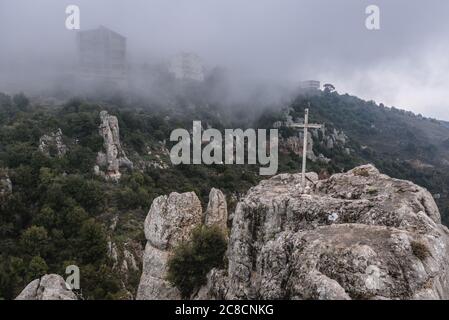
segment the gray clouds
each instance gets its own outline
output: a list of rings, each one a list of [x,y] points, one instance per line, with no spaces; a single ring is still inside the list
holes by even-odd
[[[65,7],[69,4],[78,4],[81,10],[81,29],[88,29],[103,24],[128,37],[130,57],[140,61],[160,59],[181,51],[196,51],[210,66],[219,65],[227,67],[233,77],[252,82],[260,82],[293,87],[303,78],[314,78],[336,84],[338,92],[345,92],[428,115],[449,120],[447,88],[449,84],[448,60],[449,2],[444,0],[415,1],[405,0],[151,0],[70,0],[0,0],[0,69],[16,58],[25,61],[32,57],[36,60],[63,61],[73,59],[75,33],[65,29]],[[365,7],[370,4],[377,4],[381,10],[381,31],[368,31],[365,27]]]

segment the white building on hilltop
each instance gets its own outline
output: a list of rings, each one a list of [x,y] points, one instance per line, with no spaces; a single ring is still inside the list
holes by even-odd
[[[194,81],[203,82],[205,78],[204,71],[204,67],[201,58],[195,54],[191,53],[180,53],[174,57],[170,63],[169,68],[169,72],[174,75],[175,79],[180,80]]]
[[[316,80],[305,80],[307,81],[302,81],[300,85],[300,88],[304,90],[320,90],[321,88],[321,82]]]
[[[127,39],[123,36],[105,27],[101,26],[99,28],[80,32],[78,34],[79,66],[81,75],[94,78],[102,78],[108,80],[123,80],[126,76],[126,53]]]

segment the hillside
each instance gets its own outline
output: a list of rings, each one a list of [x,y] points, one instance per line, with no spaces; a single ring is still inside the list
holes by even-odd
[[[337,145],[331,149],[327,148],[322,134],[314,136],[314,150],[316,154],[321,153],[332,161],[326,164],[316,164],[320,170],[324,168],[331,173],[348,170],[357,165],[368,163],[373,163],[383,172],[393,177],[410,180],[425,187],[434,195],[442,213],[444,223],[449,224],[449,128],[443,122],[427,118],[405,111],[365,101],[353,96],[339,94],[335,92],[317,92],[298,96],[287,109],[280,113],[274,113],[261,119],[258,125],[265,126],[270,122],[283,119],[287,113],[294,119],[301,121],[305,109],[310,101],[310,121],[325,124],[327,134],[335,129],[343,134],[348,138],[341,147]],[[297,135],[297,133],[283,126],[281,132],[285,138]]]
[[[31,101],[23,95],[9,96],[0,93],[0,298],[10,299],[15,297],[30,281],[45,273],[64,274],[65,266],[75,263],[83,269],[83,298],[88,299],[130,299],[136,296],[138,281],[141,273],[143,249],[146,241],[141,227],[154,198],[174,192],[196,192],[204,209],[209,200],[209,193],[212,188],[219,188],[226,195],[229,212],[233,211],[236,203],[246,191],[261,180],[257,166],[190,165],[172,166],[168,158],[170,132],[177,128],[191,129],[193,119],[218,129],[243,127],[271,128],[274,122],[285,118],[286,113],[273,108],[264,112],[242,107],[237,117],[212,104],[181,101],[168,108],[118,98],[97,100],[72,99],[52,105]],[[309,167],[323,178],[371,162],[381,171],[395,178],[406,179],[425,187],[435,196],[445,223],[449,222],[448,188],[449,128],[438,121],[423,118],[395,109],[390,109],[346,95],[321,92],[313,95],[301,95],[293,100],[287,113],[294,118],[302,118],[307,102],[311,102],[311,121],[325,124],[326,130],[314,133]],[[97,165],[100,173],[108,171],[98,163],[98,155],[105,150],[106,135],[100,134],[102,126],[101,111],[107,111],[120,129],[120,150],[134,166],[120,167],[121,179],[111,182],[94,170]],[[278,173],[297,172],[300,168],[298,132],[281,126],[281,149]]]
[[[32,103],[23,94],[12,97],[0,93],[0,298],[10,299],[15,297],[28,282],[46,273],[64,274],[65,266],[76,263],[83,271],[83,298],[88,299],[128,299],[135,296],[141,271],[143,249],[145,240],[141,226],[154,197],[176,191],[180,192],[193,191],[200,196],[203,206],[207,203],[210,189],[217,186],[231,196],[244,192],[258,181],[257,168],[244,166],[171,166],[167,154],[170,144],[165,142],[173,129],[181,127],[191,128],[193,119],[202,119],[218,128],[223,128],[211,111],[177,109],[180,116],[174,117],[170,111],[155,107],[140,109],[130,107],[120,100],[104,102],[87,102],[76,98],[55,106]],[[102,122],[100,115],[101,111],[107,111],[119,124],[121,144],[129,159],[134,164],[133,169],[121,168],[121,179],[114,182],[96,174],[95,169],[99,152],[104,150],[105,142],[100,134]]]

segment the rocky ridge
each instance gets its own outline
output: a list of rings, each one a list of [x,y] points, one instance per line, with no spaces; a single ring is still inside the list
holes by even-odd
[[[308,194],[301,193],[301,174],[280,174],[253,187],[237,205],[234,213],[227,254],[229,263],[226,270],[211,269],[207,277],[207,284],[198,290],[193,299],[311,299],[326,300],[373,299],[449,299],[449,230],[441,224],[439,211],[430,192],[408,181],[395,179],[382,174],[373,166],[365,165],[341,174],[336,174],[325,180],[319,180],[315,173],[307,173]],[[167,261],[176,245],[189,239],[192,230],[203,223],[225,227],[228,219],[224,196],[218,189],[212,189],[207,209],[203,214],[199,198],[193,193],[173,193],[155,199],[145,221],[145,234],[147,241],[143,259],[143,270],[136,299],[181,299],[180,292],[166,281]],[[16,299],[68,299],[77,298],[65,286],[63,279],[55,274],[31,282]]]
[[[356,168],[344,174],[337,174],[326,180],[311,179],[311,192],[307,195],[298,193],[301,174],[281,174],[263,182],[251,189],[235,210],[228,252],[229,266],[227,270],[212,270],[208,276],[208,285],[200,290],[198,299],[214,298],[223,299],[449,299],[449,293],[449,231],[441,223],[438,209],[430,193],[426,190],[408,181],[394,179],[382,174],[373,166],[369,165]]]

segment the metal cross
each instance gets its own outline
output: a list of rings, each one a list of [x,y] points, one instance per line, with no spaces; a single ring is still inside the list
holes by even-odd
[[[300,124],[294,123],[289,125],[289,127],[296,128],[300,128],[304,130],[303,152],[302,164],[302,168],[301,187],[304,188],[306,187],[305,181],[306,183],[306,167],[307,157],[308,135],[308,129],[318,129],[322,128],[322,125],[318,124],[309,124],[308,121],[309,114],[309,110],[307,107],[305,110],[304,124]],[[310,107],[310,102],[309,104],[309,109]]]

